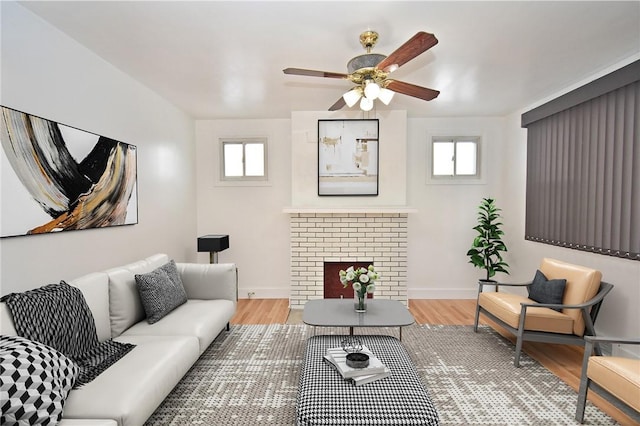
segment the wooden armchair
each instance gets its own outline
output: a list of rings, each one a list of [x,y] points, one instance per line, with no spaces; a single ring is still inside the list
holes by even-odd
[[[603,342],[640,345],[640,339],[631,339],[585,336],[586,342],[575,418],[578,422],[583,423],[588,389],[596,391],[599,395],[620,408],[636,422],[640,422],[640,359],[636,359],[608,356],[593,356],[593,349]],[[615,404],[619,401],[623,404]]]
[[[516,336],[516,344],[514,364],[518,368],[523,341],[532,341],[579,345],[584,346],[584,335],[595,335],[594,325],[604,297],[612,290],[613,285],[601,281],[601,272],[596,270],[551,259],[544,258],[539,269],[547,280],[566,280],[561,303],[541,303],[524,296],[499,291],[500,287],[525,287],[530,291],[534,283],[512,284],[485,282],[479,282],[474,328],[477,333],[480,312]],[[496,292],[483,292],[483,286],[496,285]]]

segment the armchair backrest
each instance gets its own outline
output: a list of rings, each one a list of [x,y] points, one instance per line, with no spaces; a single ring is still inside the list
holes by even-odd
[[[566,285],[563,300],[563,304],[578,304],[583,303],[593,298],[597,293],[599,289],[602,276],[601,271],[548,258],[543,258],[540,268],[541,272],[549,279],[566,279]],[[563,313],[573,318],[574,322],[573,330],[576,335],[581,336],[584,334],[585,326],[581,311],[580,309],[563,309]]]

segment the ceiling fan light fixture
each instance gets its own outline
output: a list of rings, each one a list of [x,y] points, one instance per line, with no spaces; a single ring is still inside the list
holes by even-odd
[[[378,40],[378,34],[374,31],[366,31],[361,34],[360,39],[362,45],[365,49],[366,53],[352,58],[347,64],[348,73],[333,72],[296,68],[286,68],[282,70],[286,74],[347,80],[351,82],[354,86],[345,93],[330,107],[328,111],[336,111],[346,106],[353,107],[359,100],[362,111],[370,111],[374,107],[375,99],[379,99],[384,105],[389,105],[394,95],[398,93],[427,101],[435,99],[440,91],[396,80],[388,80],[389,74],[437,44],[438,40],[435,35],[424,31],[418,32],[388,56],[370,52]]]
[[[385,88],[381,88],[378,97],[385,105],[389,105],[389,104],[393,97],[395,93],[394,91]]]
[[[360,104],[360,108],[364,111],[369,111],[373,108],[374,102],[373,100],[368,98],[365,96],[361,98]]]
[[[372,80],[368,79],[370,80],[366,80],[364,91],[364,95],[369,99],[374,100],[379,96],[381,89],[379,85]]]
[[[353,107],[358,101],[362,95],[362,93],[361,88],[357,87],[347,92],[343,95],[343,98],[348,107]]]

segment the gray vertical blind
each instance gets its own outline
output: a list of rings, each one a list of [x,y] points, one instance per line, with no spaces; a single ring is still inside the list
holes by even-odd
[[[534,241],[631,259],[640,261],[640,83],[636,81],[530,123],[522,123],[528,128],[527,149],[527,181],[525,239]]]

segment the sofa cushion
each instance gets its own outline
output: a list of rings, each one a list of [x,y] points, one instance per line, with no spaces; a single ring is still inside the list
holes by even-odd
[[[541,272],[549,279],[566,279],[566,285],[562,304],[578,304],[586,302],[596,295],[600,287],[600,283],[602,275],[600,271],[593,269],[560,261],[555,259],[543,258],[540,268]],[[580,309],[564,309],[563,313],[572,317],[574,321],[573,328],[573,333],[579,336],[584,334],[585,326]]]
[[[111,332],[111,337],[117,337],[125,330],[134,324],[144,319],[145,313],[139,295],[135,281],[134,274],[131,270],[124,268],[118,268],[107,271],[109,278],[109,301]],[[140,262],[141,265],[135,273],[143,273],[148,272],[146,263]]]
[[[185,303],[175,309],[157,323],[151,324],[144,321],[138,323],[126,330],[122,336],[144,335],[165,336],[196,336],[199,341],[199,352],[202,353],[225,327],[235,312],[235,303],[228,300],[198,300],[190,299]]]
[[[523,296],[510,293],[496,292],[482,292],[479,297],[478,302],[482,307],[496,316],[512,327],[517,329],[519,326],[521,307],[520,303],[533,303],[534,301]],[[555,311],[551,309],[542,307],[528,307],[525,322],[525,329],[533,331],[543,331],[567,334],[571,334],[573,329],[573,319],[564,313]]]
[[[0,336],[0,394],[2,398],[0,404],[1,424],[49,424],[54,425],[60,420],[67,395],[74,385],[79,372],[78,368],[73,361],[58,351],[48,346],[17,336]]]
[[[13,323],[13,319],[9,309],[6,303],[2,302],[0,305],[0,334],[5,335],[11,335],[9,336],[17,335],[17,332]]]
[[[121,426],[142,425],[161,403],[199,357],[198,341],[195,337],[177,336],[122,336],[113,340],[125,343],[136,344],[135,348],[92,382],[72,392],[67,399],[63,414],[65,419],[113,419]]]
[[[169,262],[170,258],[167,254],[160,253],[149,256],[143,260],[149,265],[150,269],[151,270],[161,266]]]
[[[175,262],[172,260],[166,264],[161,266],[146,274],[136,274],[135,278],[140,296],[147,318],[147,322],[151,324],[155,323],[165,316],[174,309],[187,301],[187,296],[183,285],[177,270]]]
[[[111,334],[109,312],[109,278],[107,274],[102,272],[96,272],[81,277],[69,282],[69,284],[80,289],[82,292],[86,302],[92,313],[95,323],[98,340],[102,342],[111,338]]]
[[[563,299],[564,292],[566,285],[566,279],[558,279],[548,280],[546,276],[539,270],[537,270],[534,279],[528,288],[529,294],[529,298],[540,303],[557,304],[561,304]],[[550,308],[557,311],[561,311],[561,308]]]

